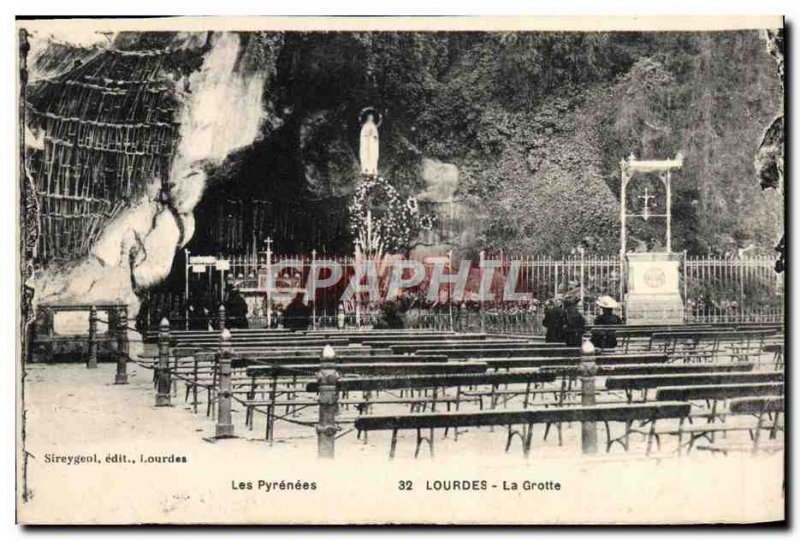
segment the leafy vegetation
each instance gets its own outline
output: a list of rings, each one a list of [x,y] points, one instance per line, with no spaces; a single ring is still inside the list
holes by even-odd
[[[763,132],[781,107],[781,86],[773,63],[757,31],[714,33],[286,33],[274,64],[264,66],[275,73],[265,104],[269,118],[262,141],[249,150],[248,167],[228,166],[218,174],[237,180],[218,184],[227,197],[257,198],[341,205],[353,192],[358,170],[358,112],[370,104],[382,110],[380,170],[404,198],[423,190],[419,167],[423,156],[457,165],[460,178],[458,195],[473,207],[479,228],[474,249],[503,249],[560,255],[582,245],[600,254],[618,251],[619,161],[632,153],[642,159],[669,159],[680,151],[685,156],[684,169],[673,177],[673,248],[699,254],[734,252],[752,245],[756,251],[768,252],[782,231],[782,202],[778,193],[762,193],[754,176],[753,159]],[[346,225],[330,224],[331,235],[294,239],[298,247],[322,241],[328,251],[350,252],[352,244]],[[643,240],[657,224],[632,229],[633,240]]]

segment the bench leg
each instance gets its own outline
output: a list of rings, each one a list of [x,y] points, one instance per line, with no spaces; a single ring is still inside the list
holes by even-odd
[[[266,417],[267,423],[267,439],[271,444],[274,440],[275,412],[275,405],[269,405],[267,408],[267,413]]]
[[[178,357],[175,357],[173,364],[174,368],[174,377],[172,377],[172,396],[177,398],[178,394]]]
[[[651,427],[647,439],[646,455],[650,454],[652,446],[652,441],[655,439],[658,451],[660,451],[660,443],[659,434],[655,433],[656,419],[654,418],[651,423]]]
[[[393,428],[392,433],[389,458],[392,459],[395,457],[395,453],[397,444],[397,438],[398,430]]]
[[[527,424],[527,432],[524,439],[523,444],[523,454],[525,458],[529,458],[531,448],[532,446],[533,424]]]
[[[514,436],[518,436],[520,439],[524,450],[526,435],[526,426],[523,426],[523,432],[514,429],[512,424],[509,424],[507,430],[508,428],[508,432],[507,441],[505,447],[505,451],[507,454],[511,446]]]
[[[755,436],[754,436],[752,452],[754,454],[758,452],[760,439],[760,433],[762,429],[763,425],[763,418],[764,414],[762,411],[758,416],[757,424],[755,430]]]
[[[609,423],[608,421],[604,421],[603,423],[605,428],[607,440],[606,441],[606,453],[609,453],[612,445],[614,441],[611,434]]]
[[[772,426],[770,429],[770,432],[769,439],[772,440],[776,439],[777,435],[777,432],[779,428],[778,425],[780,417],[780,412],[776,412]]]
[[[421,434],[421,429],[419,428],[415,431],[417,431],[417,439],[415,453],[414,457],[417,458],[422,444],[423,442],[427,442],[429,447],[431,457],[434,457],[434,428],[430,428],[430,433],[428,437],[423,437]]]

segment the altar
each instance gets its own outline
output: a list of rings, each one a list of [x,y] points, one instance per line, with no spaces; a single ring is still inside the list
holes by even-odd
[[[621,243],[620,256],[626,276],[622,282],[626,321],[628,325],[684,325],[684,303],[680,293],[682,253],[673,253],[671,247],[671,171],[682,167],[683,158],[679,153],[673,160],[638,160],[632,155],[621,163]],[[653,218],[666,220],[664,249],[641,252],[628,252],[627,235],[628,218],[640,218],[647,221]],[[664,189],[663,211],[653,210],[649,201],[655,198],[646,187],[644,195],[637,197],[643,201],[641,213],[627,213],[627,188],[635,173],[643,174],[656,173]]]

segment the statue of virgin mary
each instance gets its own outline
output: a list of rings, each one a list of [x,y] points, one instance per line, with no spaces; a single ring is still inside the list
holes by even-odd
[[[362,174],[375,177],[378,173],[379,143],[378,126],[375,122],[374,115],[371,111],[362,126],[360,134],[360,168]]]

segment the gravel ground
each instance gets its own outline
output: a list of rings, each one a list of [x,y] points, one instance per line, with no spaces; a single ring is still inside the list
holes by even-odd
[[[625,453],[618,447],[610,454],[587,458],[580,454],[580,425],[564,425],[561,447],[554,432],[543,442],[541,428],[536,428],[531,458],[524,459],[517,440],[509,453],[505,454],[506,429],[464,429],[457,440],[437,433],[435,458],[431,459],[424,448],[420,459],[413,461],[414,433],[401,434],[395,461],[388,461],[389,433],[371,433],[366,444],[345,426],[336,444],[336,461],[317,460],[314,427],[278,422],[273,444],[263,441],[263,414],[252,431],[244,426],[244,410],[238,405],[233,414],[237,439],[213,441],[215,421],[203,412],[195,415],[184,401],[182,384],[171,407],[155,408],[151,371],[131,364],[129,385],[112,385],[115,367],[107,363],[92,371],[80,365],[29,365],[26,392],[29,501],[19,507],[22,521],[54,523],[197,522],[244,523],[355,522],[494,522],[509,523],[690,521],[757,521],[782,517],[782,454],[754,457],[744,454],[721,457],[697,453],[677,458],[672,451],[645,458],[642,437],[633,436],[632,452]],[[561,481],[565,490],[534,494],[536,511],[531,513],[532,500],[517,492],[504,493],[504,481]],[[298,481],[299,491],[245,496],[236,483]],[[492,496],[444,489],[436,480],[486,480]],[[412,480],[418,496],[413,504],[398,486],[403,479]],[[72,456],[96,456],[100,463],[64,464]],[[293,419],[312,422],[316,412],[310,410]],[[408,408],[383,407],[375,413],[402,412]],[[354,411],[344,411],[342,417],[354,417]],[[666,441],[665,450],[674,448],[674,442]],[[302,488],[315,481],[316,489]],[[606,437],[600,429],[601,447]],[[264,493],[263,485],[252,492]]]

